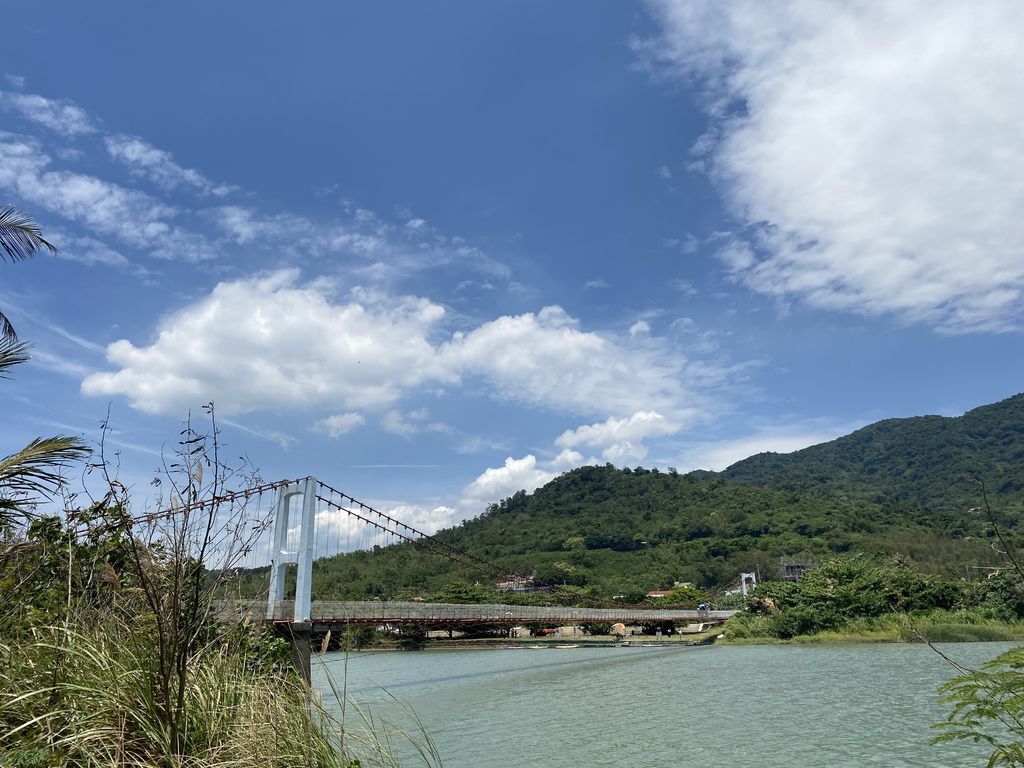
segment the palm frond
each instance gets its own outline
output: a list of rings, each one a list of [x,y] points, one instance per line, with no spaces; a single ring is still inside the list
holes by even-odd
[[[63,480],[60,470],[67,463],[84,459],[90,452],[88,447],[80,438],[65,436],[56,436],[47,438],[36,438],[20,451],[0,460],[0,495],[7,504],[17,506],[22,502],[18,497],[49,496],[62,486]]]
[[[10,321],[4,313],[0,311],[0,340],[7,341],[16,341],[17,335],[13,326]]]
[[[0,209],[0,260],[14,262],[27,259],[41,249],[45,249],[54,254],[59,254],[59,250],[52,244],[45,239],[39,226],[35,224],[29,216],[20,212],[11,205]]]
[[[14,339],[6,338],[2,337],[2,332],[0,332],[0,378],[7,378],[9,369],[30,359],[30,355],[28,354],[29,346],[26,342],[19,342]],[[2,328],[2,323],[0,323],[0,328]]]

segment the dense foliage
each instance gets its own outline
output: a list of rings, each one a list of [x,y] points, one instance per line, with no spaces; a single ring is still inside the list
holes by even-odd
[[[734,464],[722,473],[728,480],[819,495],[839,495],[876,502],[895,500],[913,501],[937,511],[956,515],[979,504],[977,487],[963,478],[969,472],[985,481],[999,509],[1012,521],[1024,508],[1024,397],[1023,393],[997,403],[976,408],[959,417],[930,416],[883,420],[838,439],[788,454],[762,453]]]

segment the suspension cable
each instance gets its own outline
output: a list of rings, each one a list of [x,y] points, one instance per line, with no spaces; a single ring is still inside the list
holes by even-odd
[[[507,570],[496,564],[479,557],[417,529],[390,516],[318,480],[319,485],[325,490],[341,498],[343,503],[346,499],[365,511],[374,514],[407,531],[414,536],[427,540],[437,547],[442,547],[442,551],[432,550],[439,554],[449,557],[444,550],[454,554],[450,558],[471,566],[464,560],[470,560],[477,564],[472,567],[500,577],[507,575]],[[415,541],[411,538],[396,531],[391,531],[407,541]],[[333,502],[319,497],[323,501],[341,507]]]

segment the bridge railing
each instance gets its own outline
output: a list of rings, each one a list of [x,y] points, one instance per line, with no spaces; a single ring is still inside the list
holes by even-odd
[[[595,622],[652,623],[666,621],[693,621],[724,620],[733,615],[734,611],[701,612],[694,610],[672,610],[625,608],[585,608],[554,606],[529,606],[498,604],[450,604],[407,601],[313,601],[310,617],[314,623],[342,624],[348,621],[363,623],[465,623],[470,622],[502,624],[540,622],[562,622],[566,623]],[[294,602],[281,600],[275,603],[272,615],[274,621],[292,621]]]

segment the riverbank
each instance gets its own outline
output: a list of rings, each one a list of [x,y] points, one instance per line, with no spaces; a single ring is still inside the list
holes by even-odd
[[[775,625],[770,616],[747,613],[739,614],[724,624],[707,628],[704,632],[655,635],[631,634],[622,639],[616,636],[583,634],[571,626],[562,627],[557,634],[530,636],[525,627],[514,637],[449,637],[443,632],[428,633],[427,637],[401,639],[391,634],[379,633],[373,638],[367,637],[351,649],[375,650],[537,649],[564,646],[593,647],[613,647],[627,643],[633,646],[679,646],[712,644],[735,645],[773,645],[954,642],[1011,642],[1024,640],[1024,622],[1003,622],[979,616],[975,611],[933,611],[916,615],[894,614],[853,619],[837,628],[785,637],[774,634]],[[339,650],[335,644],[330,650]]]
[[[911,617],[898,615],[856,620],[841,628],[783,638],[770,634],[768,622],[749,615],[726,623],[720,632],[724,635],[718,642],[739,645],[784,644],[898,643],[933,642],[1000,642],[1024,640],[1024,622],[970,621],[956,621],[956,614],[943,615],[934,613],[923,617]]]

